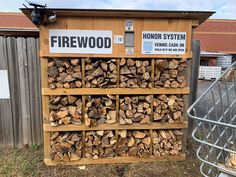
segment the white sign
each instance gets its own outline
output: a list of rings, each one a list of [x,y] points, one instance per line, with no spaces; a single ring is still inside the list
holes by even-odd
[[[7,70],[0,70],[0,81],[1,85],[0,90],[0,99],[8,99],[10,98],[9,87],[8,74]]]
[[[125,47],[125,53],[128,55],[133,55],[134,53],[134,48],[130,47],[132,48],[127,47],[126,49]]]
[[[124,39],[123,35],[114,35],[114,44],[123,44],[124,43]]]
[[[125,31],[133,31],[134,29],[134,21],[132,20],[125,20]]]
[[[186,46],[186,32],[168,32],[148,31],[143,31],[142,36],[142,54],[185,54]]]
[[[50,53],[71,53],[90,54],[112,54],[112,31],[110,30],[68,30],[50,29],[49,32],[49,45],[50,45],[49,49]]]

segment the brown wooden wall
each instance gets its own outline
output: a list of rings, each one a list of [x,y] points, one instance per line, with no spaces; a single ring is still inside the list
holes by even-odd
[[[107,18],[95,17],[97,18],[89,17],[58,17],[57,22],[48,26],[40,26],[40,57],[58,57],[56,56],[64,57],[100,57],[140,57],[153,58],[151,57],[160,58],[191,58],[191,49],[192,31],[192,27],[195,21],[188,19],[153,19],[131,18],[131,20],[134,20],[134,33],[135,37],[134,46],[134,55],[126,55],[124,45],[118,44],[113,44],[113,54],[110,55],[98,54],[62,54],[49,53],[48,29],[65,29],[88,30],[112,30],[113,35],[124,35],[125,31],[125,20],[130,18]],[[186,44],[186,55],[152,55],[148,54],[144,55],[141,53],[142,37],[142,31],[159,31],[186,32],[187,37]]]

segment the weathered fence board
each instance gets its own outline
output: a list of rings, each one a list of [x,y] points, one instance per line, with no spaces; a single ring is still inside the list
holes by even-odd
[[[7,69],[9,74],[10,94],[10,100],[4,100],[0,99],[0,145],[5,146],[9,146],[22,147],[29,144],[38,144],[42,142],[42,132],[41,107],[40,86],[39,63],[38,54],[37,54],[39,45],[38,43],[38,39],[32,38],[21,38],[9,37],[5,38],[0,36],[0,69]]]
[[[13,130],[12,132],[13,126],[12,117],[11,104],[10,99],[0,99],[0,115],[1,123],[0,132],[2,135],[2,144],[6,146],[11,146],[14,144],[13,135]],[[6,51],[6,42],[3,37],[0,37],[0,70],[8,70],[7,49]]]

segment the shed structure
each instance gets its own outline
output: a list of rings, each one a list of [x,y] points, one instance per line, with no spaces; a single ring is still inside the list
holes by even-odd
[[[192,52],[191,48],[192,38],[192,30],[214,13],[212,12],[160,11],[130,10],[102,10],[80,9],[40,9],[44,21],[39,25],[40,33],[40,50],[43,114],[44,148],[44,160],[47,165],[66,164],[132,163],[139,162],[147,162],[161,160],[184,160],[186,156],[186,135],[188,124],[186,113],[188,106],[189,85],[190,81]],[[21,9],[25,15],[30,18],[30,14],[33,9]],[[57,20],[53,23],[48,22],[48,18],[56,14]]]

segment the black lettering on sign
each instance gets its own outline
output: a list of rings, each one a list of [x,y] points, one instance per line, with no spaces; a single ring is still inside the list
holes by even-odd
[[[94,37],[90,37],[89,40],[89,47],[91,48],[95,48],[95,38]]]
[[[69,37],[66,36],[62,36],[62,46],[65,47],[69,47]]]
[[[75,48],[76,48],[76,37],[75,36],[71,36],[70,39],[70,47]]]
[[[57,41],[56,38],[57,40],[57,36],[51,36],[51,40],[50,38],[51,42],[51,47],[54,47],[54,43],[58,42]]]
[[[78,45],[79,48],[86,48],[87,47],[87,43],[88,37],[77,37]]]
[[[103,38],[102,37],[98,37],[97,40],[97,47],[99,48],[103,48]]]
[[[110,48],[111,46],[111,38],[107,37],[104,38],[105,42],[105,46],[103,47],[107,48]]]
[[[111,48],[112,44],[112,39],[109,37],[98,37],[72,36],[50,36],[50,39],[51,47],[68,48]]]

